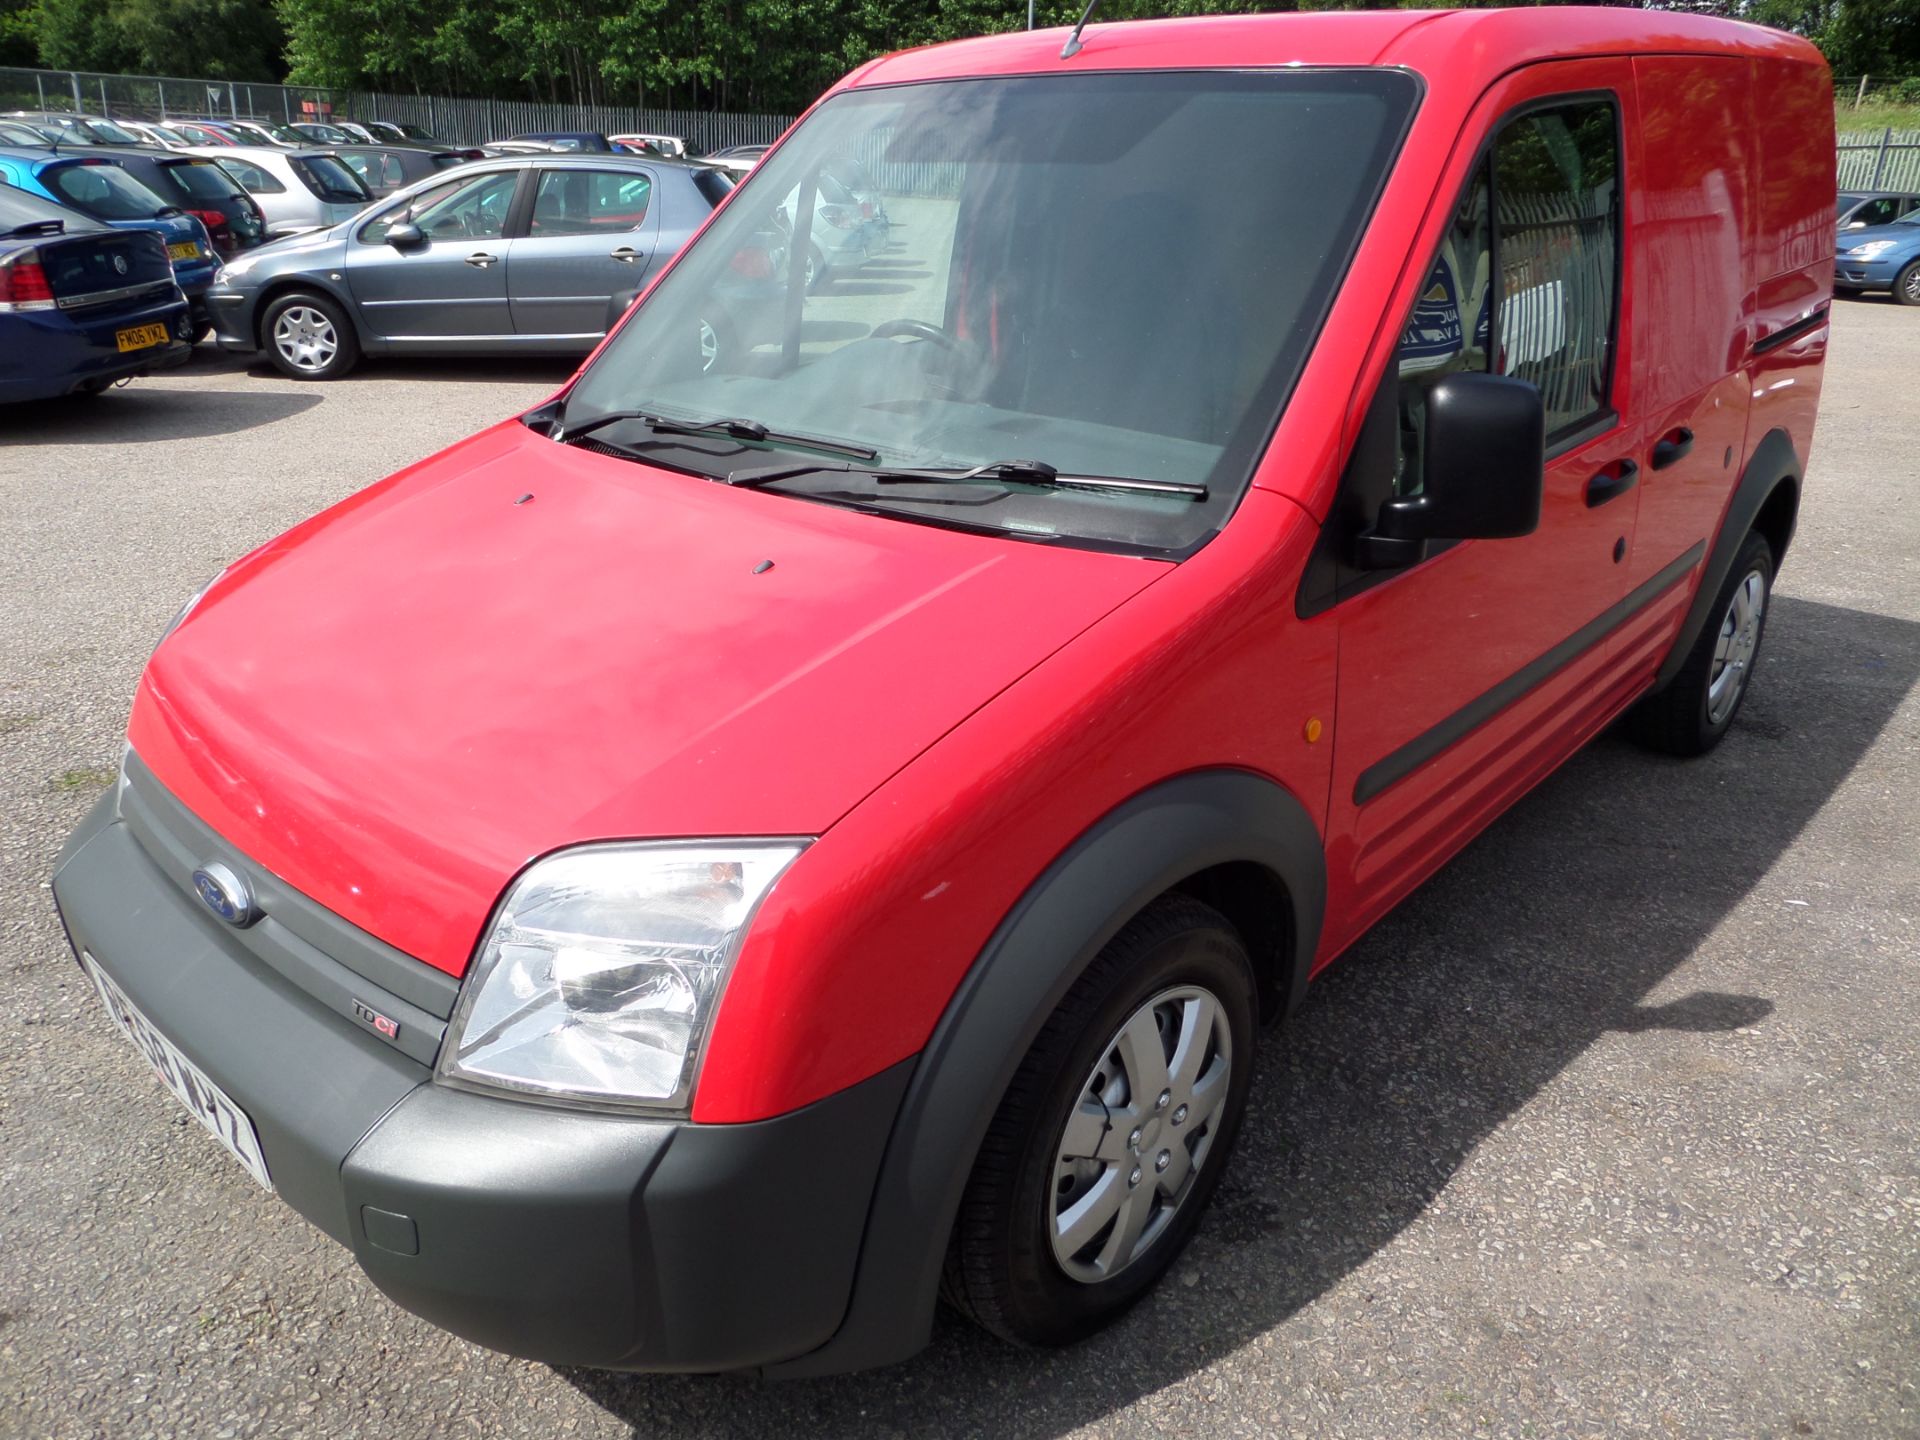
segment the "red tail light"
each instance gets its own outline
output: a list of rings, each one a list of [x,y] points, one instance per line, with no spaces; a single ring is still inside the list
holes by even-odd
[[[0,313],[55,309],[55,298],[37,250],[27,249],[0,263]]]
[[[187,212],[200,220],[206,227],[211,235],[216,237],[227,229],[228,223],[227,218],[222,212],[210,210],[191,210]]]
[[[731,259],[730,266],[735,272],[749,279],[767,279],[773,275],[772,259],[766,248],[752,247],[737,251]]]
[[[817,212],[820,219],[837,229],[848,230],[855,228],[859,221],[847,207],[839,205],[822,205]]]

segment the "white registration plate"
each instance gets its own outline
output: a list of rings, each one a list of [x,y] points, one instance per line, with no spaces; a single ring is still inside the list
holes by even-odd
[[[273,1189],[257,1134],[249,1116],[173,1044],[141,1012],[118,985],[84,952],[80,959],[115,1024],[145,1057],[159,1080],[229,1152],[255,1180],[269,1191]]]

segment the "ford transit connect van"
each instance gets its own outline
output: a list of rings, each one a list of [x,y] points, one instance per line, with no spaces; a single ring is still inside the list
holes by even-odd
[[[119,784],[68,842],[54,894],[105,1010],[245,1171],[343,1244],[398,1303],[483,1344],[549,1361],[622,1368],[818,1373],[898,1360],[925,1342],[939,1295],[1014,1341],[1066,1343],[1111,1320],[1166,1271],[1228,1165],[1262,1034],[1358,936],[1529,788],[1616,719],[1659,750],[1698,755],[1735,727],[1800,502],[1828,338],[1835,157],[1828,72],[1812,47],[1779,33],[1680,13],[1559,9],[1212,18],[1000,36],[896,55],[848,76],[767,156],[556,398],[380,482],[235,562],[180,614],[138,684]],[[843,157],[861,162],[892,222],[867,271],[811,289],[792,221]]]

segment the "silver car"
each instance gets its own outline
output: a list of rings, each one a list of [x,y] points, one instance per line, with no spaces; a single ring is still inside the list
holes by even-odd
[[[224,268],[208,299],[221,349],[243,353],[263,351],[284,374],[301,379],[338,379],[364,355],[526,353],[582,356],[600,340],[652,272],[678,252],[732,186],[729,177],[705,165],[638,156],[541,154],[485,160],[421,181],[349,222],[250,251]]]
[[[324,148],[290,149],[266,146],[227,146],[205,145],[192,147],[186,152],[217,160],[256,201],[265,217],[268,238],[288,236],[327,227],[361,212],[375,198],[354,171],[333,152]]]

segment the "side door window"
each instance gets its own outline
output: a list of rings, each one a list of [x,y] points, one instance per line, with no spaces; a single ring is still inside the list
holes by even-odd
[[[248,193],[255,195],[284,193],[286,188],[284,184],[261,167],[244,161],[223,158],[216,162],[229,171]]]
[[[415,224],[429,240],[498,239],[504,234],[519,172],[507,171],[472,179],[452,179],[417,193],[409,203],[393,208],[360,228],[359,239],[364,243],[382,243],[390,226],[403,222]]]
[[[627,232],[639,228],[645,221],[651,199],[652,181],[641,173],[562,169],[543,170],[537,187],[528,234],[532,238],[550,238]]]
[[[1533,110],[1505,124],[1481,162],[1442,243],[1405,331],[1398,352],[1400,441],[1394,485],[1396,495],[1418,494],[1422,474],[1427,396],[1438,379],[1463,371],[1502,373],[1529,380],[1543,393],[1549,451],[1608,412],[1616,331],[1620,238],[1618,122],[1612,102],[1596,99]]]
[[[1849,219],[1849,227],[1869,227],[1893,222],[1900,212],[1901,202],[1893,198],[1879,198],[1867,202],[1859,207]]]

